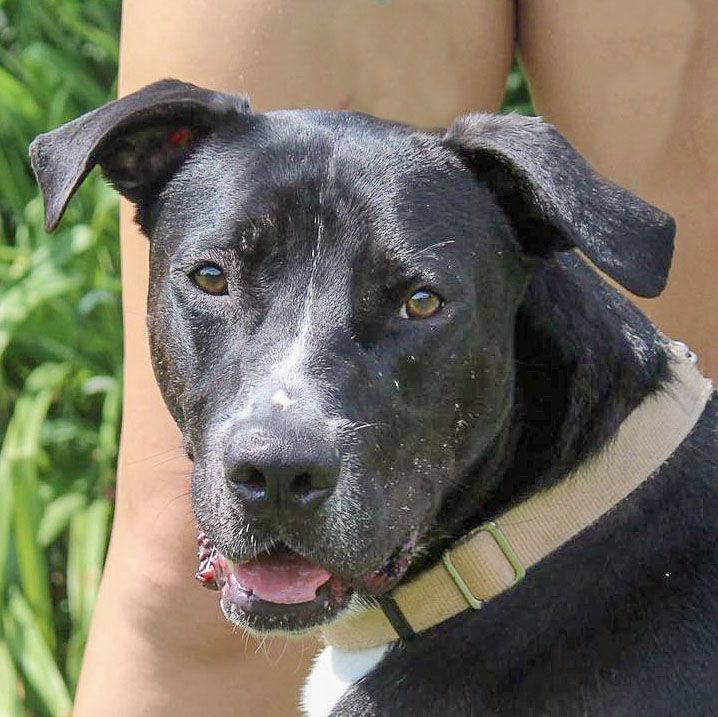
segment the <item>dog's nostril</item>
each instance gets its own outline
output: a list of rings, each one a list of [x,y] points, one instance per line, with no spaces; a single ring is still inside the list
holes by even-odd
[[[249,467],[246,471],[246,476],[240,481],[249,489],[258,491],[263,490],[266,486],[266,480],[264,475],[260,470],[255,467]]]
[[[265,474],[255,466],[245,464],[238,467],[233,471],[229,477],[230,482],[236,489],[240,491],[245,498],[252,499],[262,499],[266,497],[267,485],[267,480]]]
[[[292,484],[292,491],[294,494],[299,496],[304,495],[315,489],[314,482],[310,474],[306,472],[303,472],[294,477]]]
[[[328,496],[331,493],[334,482],[327,476],[323,475],[323,471],[320,468],[315,471],[309,472],[301,472],[294,476],[289,487],[289,500],[306,508],[316,507],[322,503]]]

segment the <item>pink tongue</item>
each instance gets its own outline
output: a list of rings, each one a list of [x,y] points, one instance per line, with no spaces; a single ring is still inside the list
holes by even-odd
[[[281,604],[297,604],[313,600],[319,587],[332,578],[330,573],[315,563],[295,553],[278,553],[259,556],[247,563],[234,565],[234,573],[241,586],[263,600]]]

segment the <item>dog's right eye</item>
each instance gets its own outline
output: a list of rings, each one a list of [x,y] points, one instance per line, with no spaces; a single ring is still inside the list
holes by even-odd
[[[405,302],[401,308],[399,314],[403,319],[426,319],[430,318],[439,312],[442,308],[444,304],[443,298],[436,293],[426,288],[422,288],[414,292]]]
[[[190,278],[196,286],[206,293],[213,295],[226,295],[228,292],[228,285],[226,276],[223,270],[216,265],[207,263],[199,266],[190,273]]]

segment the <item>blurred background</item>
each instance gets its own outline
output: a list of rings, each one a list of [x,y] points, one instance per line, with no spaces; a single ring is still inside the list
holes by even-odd
[[[116,197],[97,174],[82,187],[58,233],[49,238],[43,231],[43,209],[27,160],[27,146],[34,136],[110,99],[115,93],[120,2],[116,0],[0,0],[0,715],[68,715],[102,566],[112,514],[112,492],[120,415],[122,343]]]
[[[0,717],[69,715],[111,526],[115,464],[121,413],[122,328],[121,324],[117,198],[97,172],[78,190],[58,231],[50,238],[43,231],[43,210],[27,159],[27,147],[33,137],[115,97],[120,11],[120,0],[0,0]],[[524,79],[516,64],[508,80],[505,111],[532,112]]]

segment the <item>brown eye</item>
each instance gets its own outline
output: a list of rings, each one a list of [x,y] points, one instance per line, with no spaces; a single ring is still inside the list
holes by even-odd
[[[400,314],[401,318],[416,319],[426,319],[431,317],[438,313],[442,308],[444,304],[442,297],[435,293],[427,289],[419,289],[413,293],[401,307]]]
[[[213,295],[223,295],[228,293],[228,286],[226,276],[221,268],[213,264],[205,264],[200,266],[191,273],[190,277],[194,284],[206,293]]]

